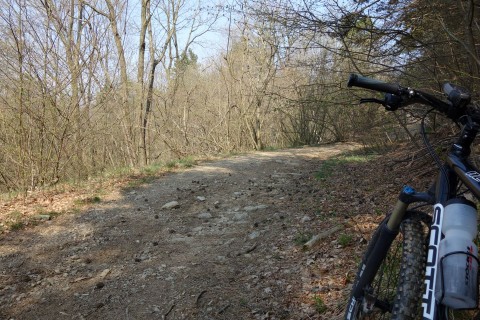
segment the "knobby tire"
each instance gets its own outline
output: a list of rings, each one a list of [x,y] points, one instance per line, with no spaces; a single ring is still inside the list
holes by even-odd
[[[426,215],[423,213],[410,211],[401,226],[401,232],[397,235],[373,280],[363,291],[363,296],[357,298],[354,310],[346,310],[345,319],[353,320],[368,319],[412,320],[421,318],[421,299],[424,289],[424,277],[426,242],[426,229],[420,218]],[[355,279],[353,290],[358,282],[362,265],[368,259],[376,241],[378,240],[381,227],[387,222],[386,218],[377,228],[368,245]],[[380,307],[372,307],[364,308],[365,305],[373,305],[366,302],[376,301]],[[353,297],[351,295],[347,306],[351,306]]]

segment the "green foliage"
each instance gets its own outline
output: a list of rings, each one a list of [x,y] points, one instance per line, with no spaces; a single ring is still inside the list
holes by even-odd
[[[192,49],[189,49],[188,52],[183,52],[181,55],[179,59],[175,60],[174,67],[175,73],[178,77],[179,76],[184,73],[187,69],[187,68],[191,66],[196,68],[198,63],[198,56],[194,53]]]
[[[23,229],[28,225],[37,225],[40,220],[49,220],[53,217],[58,216],[60,213],[53,211],[46,212],[41,209],[36,216],[25,216],[19,211],[16,210],[11,212],[6,216],[5,223],[6,228],[11,231],[17,231]]]
[[[327,308],[324,302],[321,297],[320,297],[316,295],[316,296],[313,297],[314,306],[316,311],[320,314],[322,314],[327,311]]]
[[[196,160],[192,157],[185,157],[187,158],[180,159],[179,162],[180,167],[183,167],[188,168],[192,167],[196,164]]]
[[[192,157],[186,157],[181,159],[168,161],[165,166],[169,169],[178,168],[190,168],[192,167],[196,164],[196,160]]]
[[[133,169],[130,167],[114,167],[116,168],[111,168],[103,172],[103,177],[107,178],[114,178],[125,177],[132,174],[133,173]]]
[[[353,239],[353,236],[350,234],[341,234],[338,239],[338,243],[343,247],[345,247],[351,244]]]
[[[247,299],[242,297],[239,302],[240,306],[245,307],[249,306],[248,305],[248,301]]]
[[[337,169],[346,164],[351,163],[366,162],[370,161],[375,158],[376,154],[364,154],[348,153],[339,156],[328,159],[323,161],[318,171],[316,172],[315,177],[319,180],[324,180],[330,177]]]
[[[315,175],[316,179],[323,180],[329,178],[333,173],[335,168],[346,162],[336,158],[330,158],[332,159],[325,160],[321,165],[321,166]]]
[[[172,169],[176,167],[177,163],[178,162],[171,160],[173,161],[169,161],[166,163],[166,167],[170,169]]]
[[[13,231],[18,230],[24,228],[25,224],[23,221],[23,216],[21,212],[16,210],[11,212],[6,216],[5,223],[5,225],[8,229]]]
[[[136,188],[144,184],[152,183],[157,178],[157,174],[162,172],[171,170],[175,169],[188,168],[193,167],[197,162],[194,157],[187,157],[180,159],[167,161],[164,165],[160,162],[156,162],[144,167],[140,168],[140,174],[133,174],[132,170],[128,176],[129,180],[126,189],[131,189]]]
[[[15,231],[22,229],[26,226],[25,225],[23,221],[16,221],[18,222],[13,222],[8,224],[10,230]]]
[[[312,235],[312,234],[307,232],[307,233],[300,232],[296,234],[294,238],[294,243],[297,245],[303,245],[311,239]]]
[[[101,202],[101,198],[98,196],[91,196],[93,197],[89,197],[81,199],[76,200],[75,203],[78,205],[85,205],[99,203]]]
[[[47,211],[43,209],[41,209],[37,211],[38,216],[39,215],[48,216],[52,218],[56,217],[62,214],[61,212],[55,211]]]
[[[161,171],[163,167],[162,163],[158,162],[156,162],[141,168],[141,170],[142,174],[151,175],[153,175]]]

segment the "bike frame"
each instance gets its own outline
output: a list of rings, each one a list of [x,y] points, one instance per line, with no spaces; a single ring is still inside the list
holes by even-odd
[[[432,223],[430,229],[430,238],[428,248],[427,261],[425,273],[425,292],[422,299],[423,319],[428,320],[438,319],[439,315],[439,309],[435,297],[437,278],[440,272],[439,267],[439,243],[440,245],[444,206],[445,203],[456,196],[456,189],[459,182],[463,182],[472,193],[478,198],[480,194],[480,174],[476,168],[468,162],[467,157],[450,152],[444,167],[441,171],[437,180],[435,196],[436,203],[433,207],[433,214]]]
[[[351,316],[358,303],[357,298],[363,296],[364,288],[372,281],[387,253],[392,243],[398,234],[402,222],[405,218],[409,205],[414,203],[425,202],[433,205],[433,215],[431,220],[429,246],[427,252],[427,260],[425,274],[425,291],[422,298],[423,320],[443,319],[440,306],[435,299],[436,280],[439,272],[439,248],[444,207],[447,201],[456,197],[459,183],[463,183],[480,200],[480,172],[468,160],[471,145],[478,131],[477,126],[462,131],[458,140],[452,147],[443,166],[440,171],[431,192],[417,192],[412,188],[407,186],[403,188],[396,205],[388,219],[382,226],[377,239],[367,259],[361,267],[359,280],[352,294],[352,303],[348,307],[347,320]],[[380,304],[379,308],[389,308]],[[368,302],[378,304],[377,300]]]
[[[422,298],[423,320],[447,319],[446,311],[449,309],[436,300],[435,293],[436,279],[440,272],[439,245],[442,238],[442,226],[444,211],[447,201],[458,197],[459,187],[463,184],[476,198],[480,199],[480,171],[467,160],[470,154],[470,147],[480,129],[480,108],[471,105],[471,95],[466,89],[447,83],[442,87],[447,96],[448,102],[437,98],[430,94],[394,83],[389,83],[358,75],[352,73],[347,84],[348,87],[358,87],[385,93],[384,99],[380,100],[375,98],[361,99],[359,103],[378,103],[384,106],[387,111],[393,111],[415,103],[426,105],[431,107],[462,126],[462,130],[456,141],[452,146],[443,165],[439,161],[427,140],[425,132],[423,133],[427,147],[439,166],[439,173],[433,187],[427,192],[417,192],[409,186],[404,187],[392,212],[381,224],[375,233],[375,238],[371,240],[360,266],[347,308],[345,319],[349,320],[355,317],[360,307],[366,313],[377,307],[385,312],[392,311],[393,307],[388,301],[379,300],[372,294],[374,289],[370,286],[387,254],[391,245],[399,233],[402,222],[413,215],[417,215],[430,226],[428,250],[425,252],[427,260],[425,272],[425,291]],[[432,216],[427,216],[422,212],[409,209],[409,205],[421,202],[434,206]]]
[[[435,293],[437,281],[439,274],[439,246],[441,238],[441,233],[444,209],[445,203],[456,196],[457,188],[460,181],[478,198],[480,198],[480,174],[477,169],[467,159],[469,151],[466,151],[458,145],[454,145],[451,152],[449,152],[443,171],[441,170],[436,182],[435,201],[431,226],[425,274],[425,292],[422,299],[423,320],[431,320],[438,319],[441,313],[437,302],[435,298]]]

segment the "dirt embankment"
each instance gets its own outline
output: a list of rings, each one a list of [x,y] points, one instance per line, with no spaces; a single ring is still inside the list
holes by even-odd
[[[78,212],[62,215],[38,226],[4,235],[0,245],[0,319],[318,319],[332,319],[339,315],[345,294],[352,277],[351,271],[356,262],[345,246],[363,242],[363,238],[348,230],[359,230],[349,222],[350,217],[332,208],[360,207],[348,197],[334,190],[325,190],[314,176],[323,160],[356,147],[350,143],[313,148],[305,148],[251,154],[202,164],[182,172],[170,173],[137,188],[120,190],[102,198],[101,202]],[[338,232],[326,236],[312,249],[304,251],[300,243],[333,228]],[[356,183],[352,181],[340,181],[339,189],[342,183]]]

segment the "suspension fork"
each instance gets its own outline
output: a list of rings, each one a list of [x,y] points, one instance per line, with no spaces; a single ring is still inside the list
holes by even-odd
[[[427,193],[417,193],[411,186],[405,186],[400,193],[398,200],[392,212],[385,223],[381,225],[378,236],[368,256],[361,266],[358,278],[358,282],[355,286],[354,290],[352,294],[355,298],[359,298],[363,296],[367,287],[373,280],[379,269],[381,264],[385,258],[390,247],[393,241],[399,233],[400,226],[405,217],[409,204],[416,202],[426,202],[431,203],[434,201],[432,196]]]

